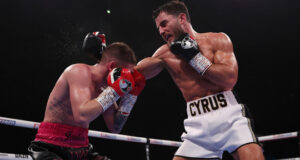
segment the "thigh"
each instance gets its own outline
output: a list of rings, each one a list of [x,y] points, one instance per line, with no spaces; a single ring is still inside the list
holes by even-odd
[[[89,147],[89,149],[87,157],[87,160],[111,160],[111,159],[105,156],[99,155],[99,153],[98,152],[94,152],[93,149],[92,143],[91,145],[90,143],[88,149]]]
[[[264,160],[264,157],[262,149],[258,144],[254,143],[249,143],[251,144],[247,144],[237,149],[237,151],[233,152],[232,155],[233,156],[235,160]]]
[[[46,148],[42,146],[41,147],[38,143],[32,142],[28,148],[28,151],[31,156],[33,159],[34,160],[64,160],[56,154],[50,151]]]

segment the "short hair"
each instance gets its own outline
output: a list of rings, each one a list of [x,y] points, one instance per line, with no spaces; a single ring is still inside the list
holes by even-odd
[[[176,0],[172,0],[174,1],[170,1],[160,6],[156,9],[153,11],[153,15],[152,16],[154,20],[156,19],[161,12],[167,12],[165,13],[173,15],[177,16],[181,13],[184,13],[186,15],[187,19],[187,21],[191,23],[191,21],[187,6],[183,2]]]
[[[101,60],[102,61],[107,61],[113,58],[114,58],[123,62],[132,64],[136,65],[137,62],[135,54],[133,50],[126,44],[122,42],[113,42],[115,43],[111,43],[108,47],[104,49],[103,54]]]

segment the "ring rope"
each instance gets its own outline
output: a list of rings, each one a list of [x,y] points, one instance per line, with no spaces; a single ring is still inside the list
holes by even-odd
[[[107,139],[116,140],[133,142],[142,143],[147,143],[147,138],[134,136],[130,136],[126,135],[118,134],[111,133],[99,131],[90,130],[89,129],[88,136],[93,137]],[[0,117],[0,124],[14,126],[27,128],[38,129],[40,123],[23,120],[16,119],[3,117]],[[161,145],[168,146],[179,147],[180,146],[182,142],[173,141],[169,140],[163,140],[150,138],[150,144]]]
[[[32,159],[29,155],[21,154],[4,153],[0,153],[0,160],[32,160]]]
[[[106,132],[90,130],[89,129],[88,136],[93,137],[107,139],[124,141],[142,143],[148,144],[152,144],[168,146],[178,147],[183,143],[181,142],[173,141],[149,138],[139,137],[126,135],[110,133]],[[29,121],[17,119],[2,117],[0,115],[0,124],[14,126],[26,128],[37,129],[41,123]],[[295,138],[299,136],[297,132],[288,132],[290,133],[274,134],[275,135],[262,136],[258,137],[259,141],[264,142],[264,141],[281,140],[279,139]],[[4,153],[0,153],[0,160],[32,160],[32,159],[29,155],[19,154]]]
[[[93,137],[107,139],[125,141],[141,143],[147,143],[147,138],[127,135],[117,134],[105,132],[92,130],[90,130],[89,129],[88,136]],[[40,123],[36,122],[29,121],[16,119],[3,117],[0,116],[0,124],[14,126],[27,128],[38,129]],[[288,132],[290,133],[274,134],[275,135],[261,136],[257,138],[260,142],[276,140],[291,138],[295,138],[299,135],[298,134],[297,132]],[[165,140],[149,138],[150,142],[150,144],[160,145],[178,147],[183,143],[181,142],[173,141],[169,140]]]

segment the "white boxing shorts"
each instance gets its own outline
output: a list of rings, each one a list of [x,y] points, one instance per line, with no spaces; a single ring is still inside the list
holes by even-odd
[[[238,103],[232,91],[226,91],[187,102],[187,112],[188,118],[184,120],[184,125],[186,132],[181,135],[183,142],[175,154],[177,156],[191,158],[222,158],[223,152],[227,150],[230,154],[235,151],[240,147],[246,144],[253,143],[257,143],[257,140],[251,128],[250,121],[245,115],[245,109],[243,105]]]

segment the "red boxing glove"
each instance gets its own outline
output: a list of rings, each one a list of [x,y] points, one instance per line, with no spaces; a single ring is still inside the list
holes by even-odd
[[[108,85],[114,89],[116,93],[120,96],[122,96],[126,93],[128,93],[133,90],[135,86],[135,82],[130,70],[125,68],[115,68],[108,74],[107,81]]]
[[[129,93],[133,95],[138,96],[144,88],[146,84],[145,77],[139,72],[138,72],[135,68],[132,74],[132,75],[134,79],[135,84],[135,88],[131,91]]]

